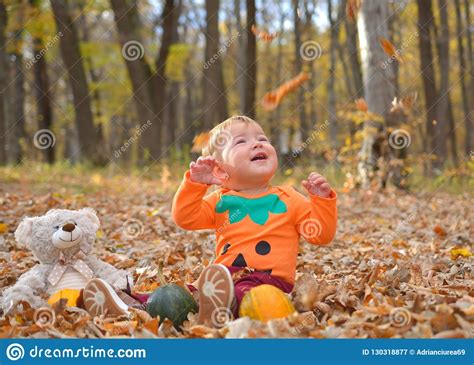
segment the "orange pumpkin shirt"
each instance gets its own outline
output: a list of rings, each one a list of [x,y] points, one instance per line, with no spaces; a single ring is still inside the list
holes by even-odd
[[[257,195],[250,195],[224,188],[220,188],[206,196],[207,190],[211,185],[196,183],[190,180],[190,173],[188,169],[174,198],[172,206],[172,218],[178,226],[187,230],[216,229],[216,262],[228,266],[249,267],[259,271],[267,272],[291,284],[294,284],[299,237],[303,236],[307,242],[318,245],[328,244],[335,235],[337,220],[336,193],[332,190],[328,199],[312,195],[309,200],[290,186],[271,186],[270,191]]]

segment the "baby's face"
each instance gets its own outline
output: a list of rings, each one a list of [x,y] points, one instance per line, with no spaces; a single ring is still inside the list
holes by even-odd
[[[234,190],[258,188],[266,185],[272,178],[278,166],[278,158],[275,150],[262,129],[257,123],[245,124],[247,123],[235,123],[224,131],[227,137],[231,137],[225,145],[222,150],[218,151],[217,159],[229,177],[223,184],[223,186]]]

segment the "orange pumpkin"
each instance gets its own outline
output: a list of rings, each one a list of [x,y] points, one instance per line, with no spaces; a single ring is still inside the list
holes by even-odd
[[[240,305],[239,312],[240,317],[248,316],[249,318],[266,322],[272,319],[283,318],[296,311],[292,303],[286,294],[279,289],[271,285],[265,284],[253,288],[245,294]]]
[[[76,289],[64,289],[56,292],[52,295],[48,299],[47,303],[52,306],[53,304],[57,302],[61,299],[67,299],[67,306],[77,306],[77,302],[79,298],[80,294],[81,291]]]

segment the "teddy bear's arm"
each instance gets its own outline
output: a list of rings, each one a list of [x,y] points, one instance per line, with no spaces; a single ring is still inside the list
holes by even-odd
[[[127,275],[130,286],[134,285],[133,284],[132,279],[125,270],[120,270],[109,264],[95,257],[90,257],[87,262],[97,277],[102,279],[117,289],[127,289]]]
[[[42,265],[37,265],[22,275],[14,285],[4,290],[0,299],[0,306],[5,313],[13,310],[20,301],[27,301],[33,308],[40,307],[47,303],[41,298],[40,294],[46,290],[47,283],[46,276],[48,268]]]

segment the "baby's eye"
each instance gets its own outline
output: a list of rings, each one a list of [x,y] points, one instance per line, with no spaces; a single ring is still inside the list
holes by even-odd
[[[239,139],[234,143],[236,144],[240,144],[245,142],[245,140],[243,139]]]
[[[267,141],[269,140],[265,137],[261,137],[260,136],[259,141]]]

